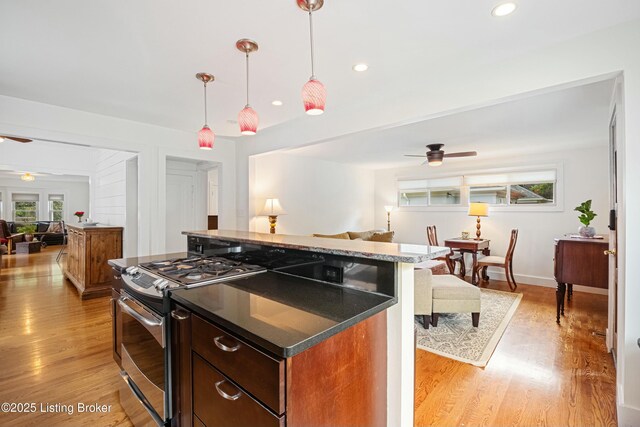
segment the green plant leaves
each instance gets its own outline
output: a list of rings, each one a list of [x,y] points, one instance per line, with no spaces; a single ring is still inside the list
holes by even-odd
[[[598,215],[591,210],[592,199],[590,199],[582,203],[573,210],[580,212],[582,214],[578,217],[581,223],[588,227],[590,222]]]

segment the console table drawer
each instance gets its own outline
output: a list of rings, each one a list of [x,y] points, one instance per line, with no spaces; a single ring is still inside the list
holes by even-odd
[[[201,356],[218,370],[245,389],[276,413],[282,415],[285,411],[285,369],[284,360],[277,360],[261,352],[233,335],[226,332],[199,317],[194,315],[192,322],[192,348]]]

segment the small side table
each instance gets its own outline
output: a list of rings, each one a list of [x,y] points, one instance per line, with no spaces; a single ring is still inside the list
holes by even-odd
[[[16,243],[16,254],[24,254],[39,253],[41,250],[41,241],[33,241],[31,242],[22,242]]]

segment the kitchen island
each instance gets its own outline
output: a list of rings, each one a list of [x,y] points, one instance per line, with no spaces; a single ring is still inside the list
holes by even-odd
[[[391,297],[395,303],[383,312],[386,318],[384,328],[386,360],[386,411],[385,418],[387,426],[413,426],[414,398],[414,354],[415,350],[414,335],[414,264],[448,254],[448,248],[418,245],[345,240],[222,230],[184,232],[188,237],[189,252],[209,255],[221,250],[237,250],[244,251],[248,248],[275,248],[313,254],[323,258],[325,262],[306,277],[339,286]],[[342,266],[350,263],[377,267],[375,277],[354,274],[352,278]],[[353,272],[358,267],[349,267]],[[336,271],[331,268],[338,265]],[[334,285],[324,284],[329,287]]]

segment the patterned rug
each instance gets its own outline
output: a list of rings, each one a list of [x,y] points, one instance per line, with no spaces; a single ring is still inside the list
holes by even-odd
[[[481,367],[486,366],[498,343],[515,312],[522,298],[522,294],[485,289],[481,289],[481,313],[478,329],[472,326],[471,313],[457,314],[440,314],[437,327],[430,326],[427,331],[417,319],[422,317],[416,317],[415,322],[417,326],[417,347],[424,350],[446,357]]]

